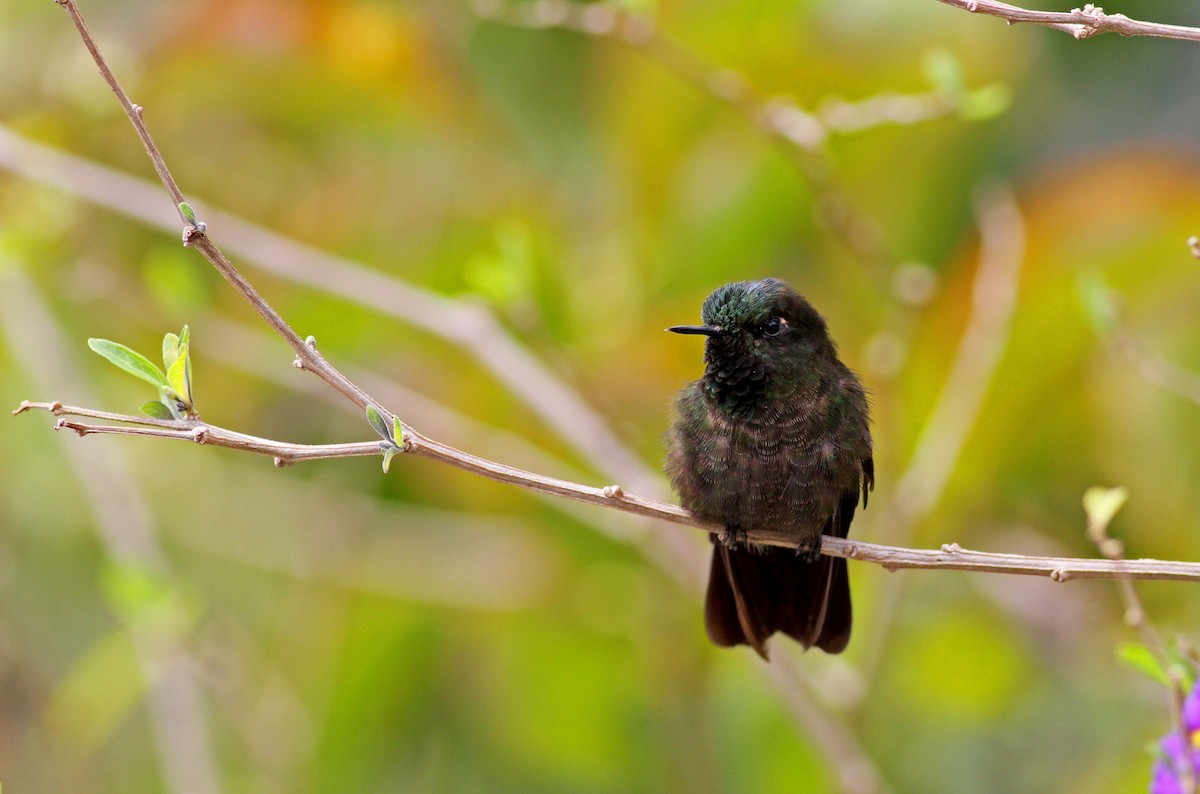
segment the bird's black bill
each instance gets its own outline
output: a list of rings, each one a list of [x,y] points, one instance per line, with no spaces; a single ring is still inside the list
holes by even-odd
[[[716,326],[701,325],[695,326],[680,325],[682,326],[674,326],[667,329],[668,331],[682,334],[703,335],[711,337],[719,335],[723,329]]]

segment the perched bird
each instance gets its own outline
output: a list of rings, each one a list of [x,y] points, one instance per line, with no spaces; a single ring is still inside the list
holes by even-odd
[[[778,278],[726,284],[715,291],[702,304],[703,325],[671,327],[670,332],[705,335],[705,374],[680,392],[671,429],[666,469],[684,507],[700,518],[725,526],[724,533],[710,535],[714,547],[705,605],[705,624],[709,638],[718,646],[750,645],[765,659],[767,638],[780,631],[808,647],[814,645],[830,653],[841,653],[850,639],[851,605],[845,560],[819,554],[823,535],[846,536],[860,497],[865,508],[874,478],[867,395],[856,374],[840,361],[823,317],[799,294]],[[781,532],[798,544],[798,549],[746,543],[747,533],[767,529]]]

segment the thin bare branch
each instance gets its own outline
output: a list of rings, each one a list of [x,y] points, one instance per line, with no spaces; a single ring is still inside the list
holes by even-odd
[[[1031,10],[994,0],[937,0],[943,3],[971,12],[999,17],[1011,24],[1026,22],[1041,25],[1065,32],[1080,40],[1108,33],[1114,33],[1124,36],[1145,36],[1196,41],[1200,41],[1200,28],[1136,20],[1121,14],[1108,14],[1101,8],[1090,3],[1067,12],[1051,12]]]
[[[75,406],[67,406],[58,401],[46,402],[39,402],[23,400],[19,406],[11,412],[15,416],[31,410],[41,410],[49,412],[57,416],[70,415],[151,427],[168,428],[178,428],[179,422],[172,420],[165,420],[144,416],[122,414]]]
[[[967,550],[952,542],[936,550],[909,549],[825,536],[821,553],[880,565],[891,571],[909,568],[958,570],[988,573],[1046,576],[1058,582],[1080,579],[1143,579],[1200,581],[1200,563],[1151,560],[1104,560],[1080,558],[1037,557]],[[475,456],[414,432],[402,439],[405,453],[430,458],[498,482],[514,485],[537,492],[597,505],[710,532],[720,531],[721,526],[700,520],[681,507],[624,492],[620,486],[594,487],[533,473]],[[97,433],[137,435],[191,441],[276,457],[286,462],[324,458],[379,454],[378,442],[316,446],[296,445],[255,437],[196,421],[167,422],[174,427],[124,427],[78,423],[60,419],[58,425],[82,435]],[[754,530],[748,539],[757,544],[795,548],[796,540],[771,530]],[[36,403],[26,401],[18,411],[44,409],[62,417],[77,411],[58,402]]]
[[[93,434],[126,435],[173,439],[239,450],[273,457],[278,467],[302,461],[338,458],[372,456],[380,453],[379,442],[368,442],[321,445],[304,445],[279,442],[238,433],[209,425],[199,425],[191,429],[171,429],[88,424],[61,419],[55,424],[55,429],[69,429],[81,437]]]

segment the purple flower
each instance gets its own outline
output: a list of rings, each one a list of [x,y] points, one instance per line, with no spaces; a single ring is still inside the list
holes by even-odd
[[[1150,794],[1186,794],[1182,780],[1196,780],[1196,770],[1200,770],[1200,686],[1188,696],[1183,709],[1183,721],[1188,737],[1186,741],[1179,731],[1174,731],[1161,738],[1159,746],[1161,755],[1153,766]]]
[[[1183,724],[1189,733],[1195,733],[1200,730],[1200,685],[1193,689],[1184,702],[1182,713]]]
[[[1160,759],[1153,767],[1150,794],[1184,794],[1182,785],[1171,768],[1165,761]]]

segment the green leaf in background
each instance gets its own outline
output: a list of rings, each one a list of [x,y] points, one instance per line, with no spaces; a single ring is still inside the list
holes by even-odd
[[[185,405],[190,408],[192,403],[188,373],[189,346],[185,343],[179,346],[178,355],[168,370],[167,377],[171,387]]]
[[[1004,113],[1010,107],[1012,100],[1012,92],[1010,86],[1004,83],[995,82],[967,92],[961,97],[958,107],[959,116],[966,121],[979,122],[994,118]]]
[[[170,596],[170,584],[161,574],[143,565],[112,563],[103,573],[101,584],[108,603],[117,614],[127,618],[132,618],[166,602]]]
[[[121,369],[149,383],[158,387],[170,388],[170,384],[161,370],[145,357],[133,350],[121,344],[104,339],[90,338],[87,343],[91,349]]]
[[[164,314],[168,316],[190,316],[200,313],[211,304],[216,283],[207,278],[203,269],[197,267],[184,249],[172,245],[155,247],[147,253],[142,263],[141,273],[144,286]]]
[[[517,220],[510,220],[498,225],[495,231],[495,253],[481,253],[471,258],[465,265],[463,276],[471,291],[498,306],[507,306],[533,293],[536,279],[533,239],[527,224]]]
[[[1134,670],[1165,686],[1171,686],[1170,678],[1157,657],[1150,649],[1141,643],[1133,642],[1122,642],[1116,646],[1116,657],[1121,663]]]
[[[140,410],[146,415],[156,419],[173,420],[177,418],[166,405],[159,401],[149,401],[140,406]]]
[[[101,636],[76,659],[53,691],[46,706],[45,719],[56,735],[76,752],[83,753],[92,752],[117,732],[140,701],[145,687],[144,680],[130,636],[124,628],[117,628]]]
[[[1089,527],[1106,528],[1112,519],[1128,498],[1128,490],[1123,487],[1110,488],[1097,486],[1093,486],[1086,491],[1083,498],[1083,505],[1088,519]]]
[[[386,441],[394,442],[387,424],[378,410],[374,405],[368,404],[365,408],[368,421],[374,430]]]

